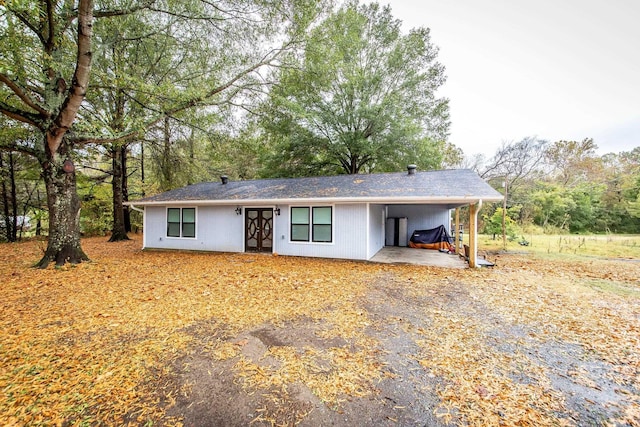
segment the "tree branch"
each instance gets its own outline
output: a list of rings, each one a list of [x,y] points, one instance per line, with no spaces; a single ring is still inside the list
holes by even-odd
[[[138,131],[130,131],[117,136],[111,137],[98,137],[76,134],[70,135],[68,136],[69,140],[74,142],[78,144],[94,144],[103,145],[111,143],[115,143],[132,139],[134,137],[137,135]]]
[[[4,115],[17,121],[31,125],[39,129],[43,129],[39,124],[41,117],[35,114],[23,111],[15,108],[1,101],[0,102],[0,113],[4,114]]]
[[[55,3],[49,0],[46,1],[48,28],[48,34],[46,38],[46,46],[50,49],[52,48],[55,40]]]
[[[13,81],[7,76],[3,73],[0,73],[0,82],[4,83],[19,99],[29,107],[36,111],[40,114],[45,118],[49,118],[49,113],[30,98],[22,89],[22,88]]]
[[[152,10],[151,7],[155,0],[147,0],[147,1],[140,4],[140,5],[129,8],[122,9],[104,10],[97,10],[93,12],[93,16],[97,19],[99,18],[103,18],[121,16],[132,14],[139,11],[147,9]]]
[[[102,169],[90,166],[84,165],[82,165],[82,168],[85,169],[97,171],[109,176],[113,176],[113,171],[107,170]],[[104,179],[106,178],[101,178]]]
[[[39,151],[32,147],[17,144],[14,142],[9,143],[0,143],[0,151],[14,151],[26,154],[33,157],[37,159],[39,158]]]

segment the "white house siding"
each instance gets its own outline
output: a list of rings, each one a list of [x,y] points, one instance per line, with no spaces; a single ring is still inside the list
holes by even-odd
[[[378,251],[384,247],[385,241],[385,205],[370,204],[369,207],[369,240],[367,258],[368,260],[375,255]]]
[[[368,260],[384,246],[385,212],[384,204],[333,204],[333,243],[290,242],[289,205],[279,205],[281,215],[274,217],[274,240],[273,251],[283,255]],[[166,206],[146,206],[145,210],[144,239],[144,247],[148,248],[234,252],[244,252],[244,215],[236,215],[234,206],[196,206],[196,238],[171,238],[166,236],[167,225],[166,218],[167,210]],[[418,205],[387,205],[387,217],[408,217],[408,239],[414,230],[433,228],[442,225],[449,227],[450,211],[444,206]],[[179,207],[194,207],[192,204]],[[323,206],[319,204],[311,206]]]
[[[281,212],[280,216],[276,216],[274,248],[274,252],[283,255],[334,258],[367,260],[367,220],[368,212],[366,204],[335,204],[333,208],[333,243],[290,242],[290,228],[289,224],[290,206],[286,205],[279,205]],[[321,204],[314,204],[313,206],[324,206]]]
[[[432,205],[388,205],[388,217],[407,217],[407,241],[409,240],[413,231],[418,230],[431,229],[443,225],[446,227],[448,232],[450,232],[449,228],[450,224],[450,211],[446,206]]]
[[[145,240],[145,248],[218,251],[229,252],[240,252],[244,250],[243,216],[237,215],[232,206],[215,207],[211,206],[201,207],[196,207],[196,238],[172,238],[166,236],[167,222],[166,216],[167,208],[163,206],[146,206],[145,211],[145,222],[144,226]],[[189,205],[180,207],[195,207]]]

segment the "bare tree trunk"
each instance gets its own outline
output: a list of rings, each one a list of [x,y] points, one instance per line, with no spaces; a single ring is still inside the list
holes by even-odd
[[[128,170],[128,145],[124,145],[121,149],[122,171],[122,198],[123,202],[129,202],[128,183],[128,179],[129,175]],[[131,223],[131,212],[129,206],[123,205],[124,224],[125,232],[129,234],[132,230]]]
[[[15,162],[14,153],[9,151],[8,155],[9,163],[10,194],[11,208],[13,215],[12,220],[11,235],[10,242],[17,242],[18,218],[18,210],[17,193],[15,175],[15,170],[16,166]],[[21,227],[24,226],[25,217],[23,214]]]
[[[140,163],[141,175],[142,197],[146,196],[145,189],[145,168],[144,147],[144,143],[145,145],[144,139],[141,143]]]
[[[189,164],[191,169],[195,168],[195,158],[194,135],[194,131],[195,130],[191,129],[189,137],[187,141],[189,150]],[[187,179],[187,185],[191,185],[195,183],[193,179],[194,174],[190,173]]]
[[[17,192],[15,174],[16,163],[13,151],[8,151],[7,156],[6,175],[2,177],[2,193],[3,211],[5,227],[5,236],[7,241],[12,242],[16,242],[17,240],[19,223],[18,212]],[[5,166],[4,153],[0,153],[0,170],[4,169]],[[24,225],[24,216],[21,223]],[[9,185],[9,189],[7,189],[7,180]]]
[[[41,236],[42,234],[42,222],[41,215],[38,215],[36,224],[36,228],[35,235],[37,236]],[[37,200],[37,205],[39,209],[42,205],[42,202],[40,194],[40,189],[36,190]]]
[[[124,199],[123,178],[123,156],[126,156],[126,149],[122,146],[118,146],[114,144],[111,148],[112,162],[112,182],[113,204],[113,223],[111,236],[108,242],[113,242],[129,240],[125,224],[125,220],[123,200]]]
[[[76,189],[76,177],[73,165],[68,157],[70,153],[70,147],[63,141],[57,151],[57,155],[47,155],[47,160],[43,166],[43,175],[47,192],[47,201],[49,213],[49,234],[47,248],[43,257],[35,266],[44,269],[52,262],[59,266],[67,263],[76,264],[89,259],[82,249],[80,241],[80,201]]]
[[[11,238],[12,234],[11,229],[12,224],[10,210],[10,203],[6,183],[6,178],[3,173],[1,177],[0,175],[2,196],[3,212],[3,220],[5,228],[5,237],[7,241],[12,242]],[[4,153],[0,152],[0,173],[3,172],[4,166]]]
[[[172,182],[171,157],[171,150],[170,127],[169,117],[167,116],[164,121],[164,135],[162,151],[160,162],[161,176],[161,190],[166,191],[171,189]]]
[[[25,219],[30,210],[31,201],[37,185],[30,189],[26,183],[24,183],[24,188],[26,197],[23,201],[22,208],[23,215]],[[23,218],[23,227],[20,227],[19,239],[21,240],[23,236],[23,232],[25,231],[25,226],[24,228],[25,222]]]

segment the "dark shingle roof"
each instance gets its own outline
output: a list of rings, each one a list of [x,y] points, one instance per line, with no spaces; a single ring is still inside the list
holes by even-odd
[[[406,172],[395,173],[346,175],[318,177],[255,180],[246,181],[208,182],[191,185],[152,196],[129,203],[135,205],[148,205],[187,202],[199,202],[203,204],[214,204],[250,202],[259,202],[283,203],[289,200],[298,201],[316,200],[321,201],[361,201],[444,203],[464,204],[481,199],[487,201],[502,201],[502,195],[496,191],[471,170],[460,169],[420,172],[411,175]]]

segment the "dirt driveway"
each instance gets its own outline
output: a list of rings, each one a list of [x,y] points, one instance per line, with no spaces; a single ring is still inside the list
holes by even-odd
[[[378,271],[354,305],[361,330],[351,338],[326,333],[333,316],[331,308],[316,318],[302,317],[280,323],[266,323],[230,335],[222,325],[205,322],[190,329],[197,343],[190,355],[176,361],[169,384],[178,396],[166,412],[192,426],[289,425],[313,426],[340,425],[378,426],[499,425],[640,425],[640,357],[640,289],[632,271],[620,272],[620,266],[600,261],[577,271],[563,262],[539,268],[532,261],[506,256],[495,270],[459,272],[398,266]],[[211,334],[235,347],[221,357],[206,350]],[[340,395],[324,390],[323,378],[330,382],[349,384]]]
[[[128,425],[243,426],[291,425],[310,426],[566,425],[575,426],[605,425],[640,426],[640,263],[592,259],[540,260],[521,255],[502,255],[493,269],[464,270],[255,255],[140,251],[140,241],[115,245],[96,238],[82,242],[93,262],[63,269],[32,270],[28,261],[39,258],[37,242],[0,247],[0,425]]]

